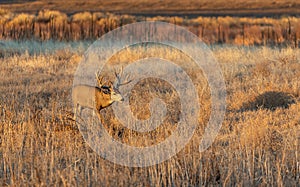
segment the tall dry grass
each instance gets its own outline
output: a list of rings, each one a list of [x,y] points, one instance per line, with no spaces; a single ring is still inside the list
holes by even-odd
[[[209,95],[205,94],[201,95],[200,100],[202,111],[199,121],[199,126],[189,144],[173,158],[160,164],[143,168],[132,168],[120,166],[103,159],[90,149],[82,137],[76,125],[70,118],[72,108],[70,98],[73,76],[80,59],[80,55],[67,53],[66,58],[59,57],[63,52],[52,55],[35,55],[31,56],[27,54],[17,55],[1,59],[0,68],[1,73],[0,92],[0,158],[0,179],[2,185],[50,185],[75,186],[90,185],[113,186],[178,186],[221,185],[226,186],[241,185],[245,186],[276,185],[295,186],[299,185],[300,173],[299,145],[300,135],[299,101],[300,95],[300,61],[300,53],[299,49],[286,48],[282,49],[260,48],[231,48],[214,48],[213,51],[221,66],[227,86],[227,107],[226,116],[221,129],[214,143],[207,151],[199,153],[198,147],[210,109]],[[143,88],[149,88],[147,95],[156,94],[165,97],[164,92],[150,88],[154,85],[162,87],[164,83],[154,79],[139,83],[139,88],[132,99],[133,110],[143,117],[148,115],[147,107],[148,102],[139,91]],[[123,132],[108,108],[103,113],[106,117],[105,128],[115,138],[126,143],[134,140],[138,134]],[[164,139],[170,132],[160,133],[154,133],[150,136],[144,137],[146,142],[152,142],[154,137]],[[130,50],[119,56],[118,60],[123,60],[127,56],[134,59]],[[265,106],[263,102],[259,102],[262,97],[275,106],[271,109]],[[176,104],[170,100],[170,115],[177,112],[172,110]],[[170,51],[170,56],[176,60],[181,55]],[[292,96],[293,102],[285,101],[285,96]],[[193,77],[199,72],[194,72],[186,67]],[[278,99],[288,106],[277,104]],[[140,106],[137,98],[145,102]],[[273,95],[265,94],[271,92],[278,93]],[[207,86],[204,93],[208,93],[209,88]],[[172,131],[172,127],[165,130]]]
[[[271,45],[292,46],[299,47],[300,33],[300,21],[298,17],[290,16],[283,16],[279,18],[263,17],[264,18],[246,17],[240,17],[228,16],[187,18],[176,16],[157,16],[153,17],[125,15],[127,14],[118,15],[106,12],[78,12],[68,16],[67,14],[56,10],[39,10],[38,15],[19,13],[14,13],[5,9],[0,9],[0,39],[25,39],[52,40],[71,40],[94,39],[98,38],[110,31],[121,26],[139,21],[161,21],[179,25],[185,27],[195,34],[207,43],[212,44],[218,44],[222,43],[248,46],[259,45]]]

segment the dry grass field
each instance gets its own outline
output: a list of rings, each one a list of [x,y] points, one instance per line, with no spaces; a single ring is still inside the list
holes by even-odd
[[[226,115],[221,129],[212,146],[204,152],[199,153],[199,143],[210,112],[209,90],[204,80],[200,89],[205,91],[199,97],[202,112],[199,119],[199,126],[187,146],[174,157],[160,164],[142,168],[133,168],[120,166],[105,160],[95,153],[84,140],[71,116],[72,112],[71,95],[73,76],[82,54],[71,52],[67,50],[59,50],[52,54],[29,55],[28,53],[7,56],[0,59],[0,70],[1,74],[0,91],[0,175],[1,185],[23,186],[52,186],[56,185],[65,186],[197,186],[201,185],[240,186],[264,186],[269,185],[284,186],[299,186],[300,173],[300,50],[296,48],[276,48],[260,47],[252,48],[230,47],[213,47],[213,53],[218,60],[224,75],[227,89],[227,106]],[[170,132],[172,127],[159,134],[155,132],[148,136],[143,136],[125,131],[119,127],[111,113],[111,108],[107,108],[102,112],[107,118],[104,125],[111,136],[125,143],[129,143],[138,138],[144,138],[144,143],[163,140]],[[163,83],[156,80],[148,80],[136,89],[132,99],[132,109],[141,118],[150,117],[147,105],[149,101],[140,94],[141,88],[147,88],[154,84],[158,87],[163,87]],[[176,106],[176,93],[170,99],[170,115],[177,115]],[[146,97],[157,90],[148,89]],[[191,74],[196,74],[200,72],[189,69]],[[178,54],[169,54],[176,59]],[[159,92],[154,94],[164,97]],[[141,106],[139,99],[144,101]]]
[[[180,1],[166,0],[138,1],[112,0],[108,1],[100,0],[83,1],[75,0],[64,2],[56,0],[17,0],[7,1],[0,1],[0,185],[5,186],[202,186],[300,186],[300,180],[300,17],[300,2],[296,0],[268,0],[262,1],[234,0],[188,0]],[[109,64],[118,67],[139,59],[156,56],[176,63],[190,76],[198,93],[200,109],[199,117],[188,116],[199,124],[188,144],[173,157],[161,163],[146,167],[125,167],[109,161],[98,155],[84,138],[84,134],[74,120],[71,96],[74,74],[82,58],[83,52],[91,42],[112,30],[124,25],[145,20],[150,21],[162,21],[182,26],[189,30],[209,45],[220,66],[226,83],[226,114],[220,130],[212,145],[205,152],[199,152],[199,146],[212,110],[210,90],[208,83],[202,71],[186,56],[180,52],[156,45],[138,48],[127,48],[110,59]],[[143,120],[151,117],[151,103],[153,98],[158,98],[165,102],[166,116],[161,126],[148,133],[137,132],[127,128],[117,119],[111,107],[105,108],[101,113],[103,126],[110,136],[117,142],[136,147],[145,147],[155,145],[164,141],[172,134],[178,125],[181,114],[179,93],[167,82],[153,77],[138,82],[131,91],[129,99],[130,109],[136,118]],[[113,80],[112,70],[107,65],[102,72],[108,79]]]

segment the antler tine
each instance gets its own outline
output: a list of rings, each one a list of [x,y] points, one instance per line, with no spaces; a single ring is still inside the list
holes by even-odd
[[[119,72],[116,71],[116,68],[114,72],[117,79],[117,82],[116,87],[120,87],[119,86],[121,82],[121,76],[123,72],[123,68],[122,66]]]
[[[117,79],[117,83],[116,88],[118,88],[120,86],[126,85],[127,84],[133,81],[131,80],[133,79],[129,80],[128,80],[130,75],[127,74],[125,78],[125,80],[126,82],[121,83],[121,77],[123,74],[123,67],[121,67],[120,71],[118,74],[115,70],[115,75]]]
[[[95,73],[98,84],[99,87],[103,86],[102,85],[103,76],[100,76],[100,73],[98,72],[96,73]]]
[[[120,80],[120,78],[117,72],[116,73],[116,69],[114,72],[116,79],[117,77],[118,83]]]
[[[133,81],[131,80],[128,81],[118,85],[118,87],[128,84]]]
[[[122,83],[121,85],[124,85],[129,83],[132,82],[133,79],[130,79],[130,75],[129,74],[126,75],[125,80],[126,82]],[[130,80],[129,79],[130,79]]]

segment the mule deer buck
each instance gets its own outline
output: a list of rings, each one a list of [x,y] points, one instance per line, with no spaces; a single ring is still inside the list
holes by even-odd
[[[83,108],[87,108],[94,109],[99,114],[101,110],[109,106],[115,102],[119,102],[124,100],[121,94],[118,89],[120,85],[121,86],[127,84],[131,82],[131,80],[124,83],[120,83],[121,79],[120,78],[120,74],[122,74],[123,69],[122,68],[119,74],[115,72],[116,79],[117,77],[117,82],[116,86],[113,85],[111,81],[107,81],[103,84],[102,82],[103,78],[99,73],[96,73],[96,77],[98,85],[97,86],[81,85],[77,85],[73,88],[72,92],[72,96],[74,111],[74,117],[76,121],[76,116],[77,114],[81,115],[81,111]],[[127,75],[126,79],[126,81],[128,77]]]

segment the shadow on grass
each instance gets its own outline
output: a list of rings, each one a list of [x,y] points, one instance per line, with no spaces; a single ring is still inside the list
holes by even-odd
[[[252,100],[244,103],[243,104],[240,110],[241,111],[255,111],[259,109],[265,109],[273,111],[277,109],[278,108],[289,108],[291,104],[297,103],[295,97],[291,94],[283,92],[273,91],[268,91],[259,95]]]

